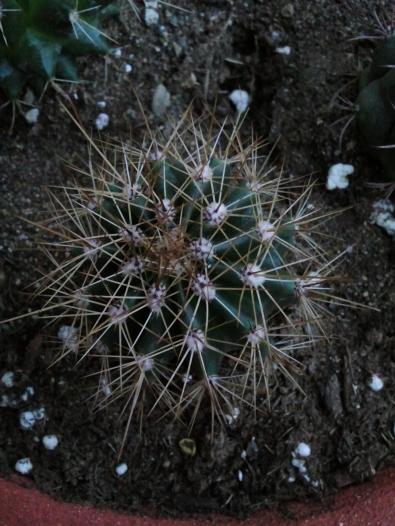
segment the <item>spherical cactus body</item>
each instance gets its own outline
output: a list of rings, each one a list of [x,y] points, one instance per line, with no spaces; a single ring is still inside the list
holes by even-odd
[[[42,291],[49,297],[42,310],[54,309],[65,325],[60,332],[64,353],[76,353],[80,360],[87,358],[100,362],[101,385],[106,385],[104,401],[123,399],[131,414],[143,408],[153,410],[164,406],[177,417],[186,412],[194,419],[205,396],[210,400],[213,420],[221,419],[242,402],[256,409],[260,397],[267,397],[268,375],[275,362],[287,375],[288,354],[311,343],[325,308],[317,306],[320,298],[327,299],[326,281],[331,267],[323,252],[312,238],[314,207],[307,203],[310,189],[295,197],[300,185],[276,176],[256,146],[243,147],[235,130],[228,137],[223,133],[211,139],[196,126],[184,124],[186,130],[176,132],[160,148],[155,140],[140,150],[123,145],[114,147],[112,162],[102,153],[102,165],[92,169],[87,185],[64,189],[65,196],[52,195],[57,218],[50,230],[58,236],[56,265]]]

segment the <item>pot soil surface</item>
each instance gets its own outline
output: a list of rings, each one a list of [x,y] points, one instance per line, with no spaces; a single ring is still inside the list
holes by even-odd
[[[117,477],[114,472],[124,424],[114,405],[100,413],[92,412],[87,398],[95,393],[95,382],[84,366],[76,368],[71,357],[50,367],[54,357],[53,338],[56,329],[47,329],[39,319],[28,319],[1,327],[0,372],[15,371],[15,386],[1,386],[0,473],[7,478],[13,471],[16,460],[29,456],[34,466],[31,477],[37,487],[58,498],[124,510],[168,514],[218,512],[244,515],[268,505],[290,499],[321,498],[351,484],[365,480],[394,459],[394,405],[395,299],[394,244],[391,238],[369,222],[373,202],[384,195],[384,189],[371,189],[366,183],[380,180],[381,171],[358,147],[356,131],[351,123],[339,145],[339,136],[353,109],[340,107],[356,98],[356,70],[367,61],[373,47],[369,42],[353,43],[350,38],[378,33],[373,9],[382,17],[390,15],[390,1],[276,0],[201,0],[195,10],[187,0],[159,5],[160,24],[146,27],[126,5],[120,21],[112,21],[106,30],[120,43],[121,55],[80,61],[81,77],[88,81],[75,87],[61,86],[69,94],[84,126],[94,131],[94,119],[104,110],[111,119],[102,138],[144,137],[145,123],[137,97],[152,128],[169,129],[169,119],[155,117],[150,108],[155,87],[163,82],[171,95],[169,114],[176,120],[191,101],[197,114],[205,99],[219,119],[234,111],[227,97],[231,90],[241,88],[251,93],[252,101],[245,125],[276,144],[275,157],[284,164],[287,176],[314,174],[319,183],[312,201],[325,212],[347,209],[326,224],[324,243],[331,255],[349,248],[338,271],[346,278],[337,287],[343,297],[381,310],[333,308],[334,320],[328,324],[329,340],[296,355],[304,370],[295,384],[277,376],[272,380],[270,409],[266,404],[256,420],[246,411],[226,430],[217,429],[212,443],[204,409],[191,435],[197,446],[196,456],[186,456],[177,444],[187,434],[182,424],[165,425],[149,418],[143,422],[142,435],[132,432],[121,459],[129,468],[125,476]],[[71,184],[76,175],[63,162],[87,158],[86,142],[56,100],[55,92],[48,91],[39,104],[41,111],[38,123],[30,127],[21,116],[9,135],[10,114],[2,110],[0,128],[1,232],[0,315],[4,319],[26,310],[28,299],[24,289],[44,266],[36,245],[38,229],[25,222],[38,220],[46,207],[45,184]],[[328,167],[337,162],[351,163],[356,167],[348,190],[329,192],[324,188]],[[308,443],[312,450],[303,475],[291,465],[292,452],[300,441]],[[22,411],[44,407],[46,416],[29,431],[20,429],[19,416]],[[57,434],[61,444],[53,452],[45,449],[40,441],[45,434]],[[374,373],[384,380],[384,389],[374,393],[368,385]],[[34,395],[26,401],[20,399],[27,386],[34,386]],[[291,53],[279,52],[288,45]],[[97,105],[106,100],[105,110]]]

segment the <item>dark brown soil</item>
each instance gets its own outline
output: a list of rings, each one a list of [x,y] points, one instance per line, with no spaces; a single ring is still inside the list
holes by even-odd
[[[127,138],[131,130],[137,140],[144,134],[144,121],[136,98],[137,94],[152,128],[168,127],[168,119],[156,119],[150,110],[154,88],[162,81],[171,94],[170,116],[177,118],[192,101],[197,113],[203,100],[220,118],[233,111],[226,95],[235,88],[247,89],[253,98],[246,124],[273,143],[279,138],[277,151],[289,174],[315,174],[320,184],[313,199],[326,211],[348,209],[333,219],[328,228],[333,237],[327,248],[332,254],[350,247],[340,268],[346,279],[338,288],[342,296],[380,310],[333,308],[332,342],[297,355],[306,370],[297,379],[303,392],[281,378],[272,385],[272,407],[256,420],[243,413],[233,428],[217,432],[212,444],[204,414],[192,433],[198,449],[195,457],[184,456],[178,444],[186,432],[180,424],[162,425],[153,420],[145,420],[141,438],[133,434],[122,458],[130,467],[125,477],[117,478],[114,473],[123,428],[114,406],[101,413],[92,413],[86,399],[94,390],[94,381],[84,378],[85,370],[66,360],[48,369],[54,355],[41,322],[33,319],[1,327],[0,373],[16,371],[16,385],[12,388],[0,387],[0,393],[16,399],[14,407],[0,408],[0,474],[10,475],[18,458],[29,456],[35,466],[31,475],[38,487],[65,500],[84,501],[121,509],[167,513],[218,511],[245,514],[261,507],[293,498],[318,497],[372,476],[376,470],[394,461],[395,385],[395,280],[393,239],[369,223],[372,204],[382,193],[366,188],[366,182],[380,180],[380,169],[358,149],[356,130],[350,126],[339,149],[339,135],[350,114],[331,102],[339,88],[352,101],[355,97],[355,76],[358,67],[369,57],[371,45],[349,42],[350,37],[376,32],[374,9],[382,16],[390,11],[391,0],[292,0],[200,0],[198,10],[187,0],[178,0],[174,5],[160,4],[160,25],[148,28],[129,10],[108,29],[122,46],[122,57],[97,58],[81,61],[81,77],[88,81],[71,93],[81,120],[89,130],[99,112],[106,111],[112,121],[103,136]],[[17,216],[37,221],[46,204],[44,184],[67,184],[74,176],[63,162],[87,156],[84,139],[59,105],[53,92],[43,98],[39,123],[31,127],[20,117],[11,136],[7,132],[10,116],[4,111],[0,113],[1,238],[0,243],[0,317],[5,319],[26,309],[27,296],[22,292],[42,264],[36,249],[36,229]],[[329,193],[324,186],[328,166],[338,162],[351,162],[356,168],[348,190]],[[309,481],[299,475],[291,465],[291,454],[299,441],[310,443],[312,453],[307,462]],[[45,406],[47,418],[30,431],[19,429],[20,411]],[[60,446],[53,452],[43,449],[40,437],[51,432],[60,436]],[[384,388],[376,394],[367,385],[373,373],[384,379]],[[28,384],[34,386],[35,396],[26,403],[18,398]],[[275,52],[276,46],[290,45],[290,56]],[[107,108],[101,111],[95,103],[106,99]],[[124,73],[126,62],[134,66],[131,74]]]

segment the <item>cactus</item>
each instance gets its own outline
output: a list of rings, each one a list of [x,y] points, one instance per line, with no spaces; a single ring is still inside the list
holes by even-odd
[[[0,90],[11,101],[17,101],[25,86],[29,85],[42,92],[47,82],[55,78],[74,81],[78,80],[75,57],[89,53],[104,53],[108,51],[105,35],[100,29],[99,20],[104,13],[96,1],[82,0],[0,0]]]
[[[381,41],[374,54],[370,65],[363,73],[360,80],[360,88],[357,100],[357,123],[364,140],[372,153],[383,165],[386,176],[390,179],[395,179],[395,36],[389,36]]]
[[[193,424],[204,398],[210,401],[212,422],[230,420],[233,409],[244,403],[255,410],[260,400],[268,394],[268,378],[274,364],[290,377],[289,364],[296,361],[291,354],[313,342],[319,335],[326,303],[331,298],[326,285],[331,266],[314,238],[314,216],[319,215],[308,202],[311,186],[300,194],[300,182],[291,183],[277,175],[261,152],[261,145],[243,146],[236,126],[228,135],[222,130],[211,137],[202,124],[192,120],[182,122],[163,144],[154,139],[140,148],[114,144],[110,149],[112,160],[92,142],[101,159],[100,166],[89,165],[85,184],[51,193],[52,210],[47,230],[58,239],[51,260],[54,269],[47,277],[42,292],[47,298],[42,311],[63,324],[58,335],[62,342],[62,355],[75,354],[79,360],[91,359],[100,377],[101,405],[123,398],[130,416],[145,409],[181,416],[188,413]]]

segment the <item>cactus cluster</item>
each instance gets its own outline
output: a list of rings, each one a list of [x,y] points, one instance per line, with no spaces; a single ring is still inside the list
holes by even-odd
[[[381,40],[374,53],[371,64],[363,73],[360,80],[359,93],[357,100],[357,120],[359,129],[372,154],[382,163],[386,176],[390,179],[395,180],[395,36],[391,35]]]
[[[58,335],[62,343],[62,354],[75,354],[78,360],[88,359],[99,376],[100,404],[123,399],[130,416],[147,410],[180,416],[187,413],[193,423],[203,400],[208,400],[213,421],[227,421],[242,402],[254,409],[268,394],[269,373],[275,368],[290,376],[289,363],[296,362],[295,353],[319,337],[325,305],[332,299],[326,283],[332,268],[314,236],[319,213],[309,201],[311,186],[302,190],[300,180],[289,181],[277,174],[257,143],[243,147],[236,126],[227,135],[223,129],[216,134],[190,119],[177,126],[167,141],[151,140],[139,148],[123,145],[111,145],[111,157],[95,146],[101,161],[86,172],[86,184],[51,193],[52,213],[46,229],[59,240],[50,244],[53,269],[48,275],[42,292],[47,298],[42,312],[62,323]]]
[[[27,84],[40,92],[49,80],[58,79],[77,81],[78,77],[75,61],[75,57],[90,53],[103,53],[108,51],[105,35],[100,28],[100,19],[105,13],[101,7],[102,1],[82,0],[0,0],[0,90],[9,100],[16,101]]]

